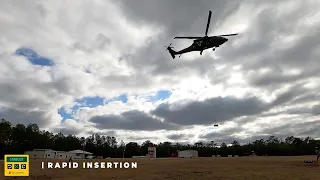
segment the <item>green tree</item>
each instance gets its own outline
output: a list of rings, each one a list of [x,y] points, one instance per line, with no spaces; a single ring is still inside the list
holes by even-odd
[[[253,142],[241,145],[238,141],[233,141],[231,147],[227,147],[225,141],[221,143],[220,147],[217,147],[218,142],[213,141],[205,142],[197,142],[193,144],[181,144],[169,142],[161,142],[157,144],[153,144],[150,140],[144,142],[140,145],[135,142],[130,142],[126,145],[122,140],[118,144],[116,137],[106,136],[99,134],[93,134],[87,137],[77,137],[71,134],[67,135],[60,133],[54,134],[51,132],[40,130],[37,124],[29,124],[26,126],[22,124],[16,124],[14,127],[9,121],[2,119],[0,123],[0,158],[3,158],[3,154],[19,154],[32,149],[37,148],[41,149],[46,148],[63,151],[68,151],[78,149],[82,149],[86,151],[92,152],[96,155],[107,157],[129,157],[147,154],[147,147],[151,144],[157,147],[157,157],[168,157],[176,154],[177,150],[196,149],[201,157],[210,157],[212,154],[226,156],[230,154],[236,154],[242,156],[246,156],[251,154],[251,151],[255,151],[256,155],[272,155],[276,156],[299,155],[314,155],[314,146],[320,146],[320,140],[316,140],[311,137],[298,137],[290,136],[285,138],[284,142],[280,141],[276,136],[270,136],[269,138],[265,139],[256,140]]]

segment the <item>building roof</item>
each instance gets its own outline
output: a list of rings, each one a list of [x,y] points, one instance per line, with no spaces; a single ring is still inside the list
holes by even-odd
[[[92,153],[81,150],[72,150],[74,151],[70,151],[67,153],[81,154],[94,154]]]

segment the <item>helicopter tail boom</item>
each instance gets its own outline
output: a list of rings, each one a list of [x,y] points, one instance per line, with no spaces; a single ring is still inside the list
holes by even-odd
[[[173,48],[169,47],[167,48],[169,52],[173,59],[174,59],[176,54],[178,53],[172,49]]]

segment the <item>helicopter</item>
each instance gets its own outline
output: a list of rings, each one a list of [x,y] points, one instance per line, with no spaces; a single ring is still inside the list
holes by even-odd
[[[175,56],[176,55],[180,55],[179,58],[182,54],[194,51],[200,51],[200,55],[202,55],[202,52],[207,49],[212,48],[213,51],[218,47],[228,41],[228,39],[224,37],[227,36],[234,36],[239,34],[237,33],[233,34],[229,34],[213,36],[209,36],[207,35],[210,23],[212,11],[209,11],[209,13],[206,30],[205,32],[205,36],[201,37],[174,37],[174,39],[194,39],[194,41],[192,45],[186,48],[179,51],[174,51],[172,46],[171,48],[170,46],[172,43],[168,46],[167,45],[167,49],[171,55],[174,60]]]

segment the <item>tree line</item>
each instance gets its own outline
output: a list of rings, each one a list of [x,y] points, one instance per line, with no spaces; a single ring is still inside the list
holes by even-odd
[[[178,150],[185,150],[190,149],[197,150],[200,157],[210,157],[213,155],[221,155],[222,157],[230,155],[249,156],[253,150],[257,156],[261,156],[265,155],[272,156],[285,156],[308,155],[312,155],[315,153],[314,149],[316,146],[320,146],[320,140],[316,140],[310,137],[300,138],[291,136],[281,140],[275,136],[271,136],[267,139],[260,139],[253,142],[241,145],[238,141],[228,142],[224,142],[218,145],[213,139],[211,142],[199,142],[192,144],[183,144],[168,142],[163,142],[155,144],[148,140],[140,144],[133,142],[124,143],[123,141],[118,142],[115,137],[105,136],[97,134],[94,134],[88,137],[77,137],[71,134],[67,135],[60,133],[54,134],[51,132],[40,130],[37,124],[30,124],[26,126],[22,124],[13,125],[8,121],[2,118],[0,125],[0,160],[4,157],[5,154],[22,154],[26,151],[34,149],[52,149],[62,151],[69,151],[79,149],[91,152],[97,156],[116,158],[120,158],[122,157],[129,158],[133,156],[146,155],[150,144],[157,147],[157,158],[175,156]],[[231,144],[231,146],[227,146],[227,144]]]

